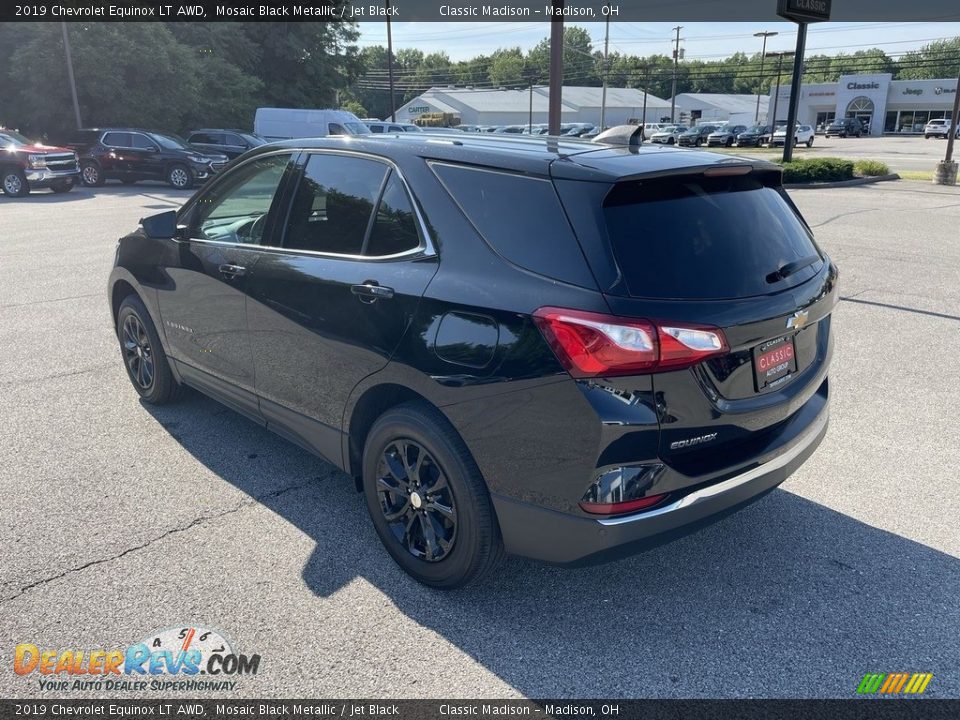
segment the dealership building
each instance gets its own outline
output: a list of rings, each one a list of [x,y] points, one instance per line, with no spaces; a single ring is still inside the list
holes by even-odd
[[[798,123],[819,126],[836,118],[856,117],[869,121],[869,135],[922,133],[925,125],[930,119],[950,117],[957,86],[957,78],[934,80],[893,80],[891,74],[841,76],[835,83],[802,84],[798,107]],[[779,95],[776,99],[776,120],[784,122],[787,118],[791,85],[781,85]],[[773,111],[775,88],[771,88],[770,107]]]
[[[460,124],[479,125],[526,125],[531,121],[536,124],[548,122],[548,87],[537,87],[522,89],[499,89],[447,87],[433,87],[402,106],[396,111],[396,119],[401,122],[411,122],[424,113],[447,113],[459,118]],[[588,123],[599,124],[602,99],[602,87],[565,86],[562,90],[561,123]],[[608,88],[606,95],[605,124],[609,126],[642,120],[644,108],[644,90],[632,88]],[[670,101],[646,93],[646,122],[658,122],[670,116]]]

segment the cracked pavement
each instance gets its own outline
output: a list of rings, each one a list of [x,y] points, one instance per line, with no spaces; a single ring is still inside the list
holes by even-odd
[[[831,431],[814,457],[777,491],[745,511],[680,541],[619,563],[570,571],[512,559],[489,585],[447,594],[424,589],[401,573],[381,548],[350,480],[328,465],[195,392],[176,405],[155,409],[139,404],[122,368],[108,313],[105,288],[116,239],[141,217],[179,204],[186,197],[158,186],[108,186],[59,196],[39,191],[23,201],[0,198],[0,607],[0,696],[54,697],[12,670],[13,647],[23,641],[54,649],[123,648],[159,629],[197,623],[221,630],[241,652],[262,655],[260,674],[239,679],[236,697],[849,697],[865,671],[933,672],[928,697],[960,697],[960,485],[960,433],[955,418],[960,396],[960,189],[901,182],[833,190],[799,190],[791,194],[841,269]]]

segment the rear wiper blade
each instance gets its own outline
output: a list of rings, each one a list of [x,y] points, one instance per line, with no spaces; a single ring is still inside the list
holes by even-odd
[[[819,255],[813,255],[808,257],[787,263],[783,265],[775,271],[766,276],[766,281],[771,284],[775,283],[815,263],[821,259]]]

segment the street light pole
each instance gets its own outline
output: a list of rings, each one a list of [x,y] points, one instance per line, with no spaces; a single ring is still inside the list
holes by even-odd
[[[759,123],[759,114],[760,100],[762,89],[764,65],[764,59],[765,61],[767,38],[769,37],[778,35],[779,33],[774,31],[754,32],[754,37],[763,37],[763,48],[761,56],[760,74],[757,91],[757,99],[755,115],[755,124]]]
[[[807,28],[807,22],[798,22],[797,27],[797,39],[788,110],[787,126],[784,141],[784,149],[782,160],[785,163],[792,161],[795,133],[797,124],[798,104],[800,95],[803,72],[803,65]]]

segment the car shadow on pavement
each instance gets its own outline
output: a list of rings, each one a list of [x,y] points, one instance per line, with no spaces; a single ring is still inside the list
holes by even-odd
[[[936,676],[926,695],[955,698],[960,692],[956,668],[960,666],[960,563],[956,558],[779,489],[739,513],[683,539],[625,560],[582,569],[564,569],[513,558],[486,584],[446,593],[423,587],[401,572],[382,548],[351,480],[339,471],[214,402],[191,392],[179,405],[147,409],[198,461],[310,537],[316,543],[301,578],[316,595],[327,598],[359,578],[377,587],[400,612],[440,635],[525,696],[549,698],[692,697],[851,697],[865,672],[931,672]],[[861,503],[873,503],[866,483]]]

